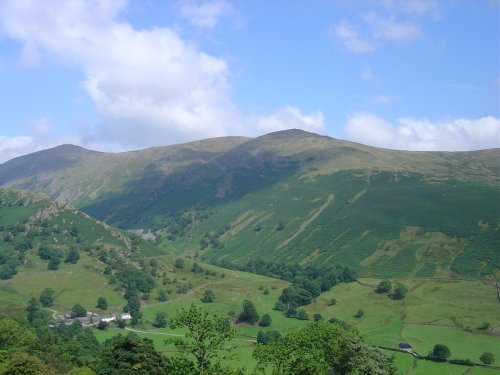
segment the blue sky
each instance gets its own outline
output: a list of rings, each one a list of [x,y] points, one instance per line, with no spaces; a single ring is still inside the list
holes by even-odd
[[[120,151],[182,142],[209,137],[229,135],[255,136],[280,129],[298,128],[380,147],[411,150],[473,150],[500,146],[499,0],[445,0],[270,1],[188,0],[172,1],[134,0],[80,0],[58,1],[1,0],[0,5],[0,162],[22,154],[64,143],[72,143],[99,150]]]

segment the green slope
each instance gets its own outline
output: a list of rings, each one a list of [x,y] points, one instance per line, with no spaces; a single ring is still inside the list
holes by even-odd
[[[257,258],[306,264],[346,263],[366,275],[383,276],[447,276],[455,274],[472,277],[497,274],[500,267],[498,247],[500,202],[498,150],[467,152],[408,152],[379,149],[296,130],[273,133],[253,139],[233,137],[213,139],[179,145],[118,154],[97,153],[75,148],[71,165],[63,148],[44,151],[44,158],[54,154],[66,162],[54,162],[55,168],[37,171],[30,155],[0,165],[0,183],[41,192],[61,201],[69,201],[82,210],[108,223],[127,229],[142,229],[166,249],[193,254],[198,251],[206,258],[241,263]],[[18,168],[24,163],[32,168],[22,176],[11,172],[14,163]]]

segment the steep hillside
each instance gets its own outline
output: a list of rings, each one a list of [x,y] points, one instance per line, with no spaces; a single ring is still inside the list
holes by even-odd
[[[25,171],[32,165],[32,156],[25,156],[0,165],[3,184],[43,192],[59,200],[67,200],[90,215],[123,228],[141,230],[163,247],[202,256],[220,262],[230,262],[244,265],[248,260],[260,258],[268,260],[309,264],[342,263],[352,266],[365,275],[426,277],[458,274],[471,277],[497,274],[500,268],[499,240],[500,176],[499,150],[468,152],[408,152],[379,149],[296,130],[272,133],[258,138],[222,138],[119,154],[94,153],[79,149],[79,156],[72,165],[66,156],[53,163],[57,168],[34,171],[21,176],[12,173],[12,162]]]

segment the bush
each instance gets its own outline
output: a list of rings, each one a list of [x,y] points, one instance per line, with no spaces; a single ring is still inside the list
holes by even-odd
[[[330,300],[328,305],[331,306],[336,305],[337,303],[337,302],[336,298],[333,298]]]
[[[87,313],[86,309],[82,306],[79,304],[75,304],[72,309],[71,312],[71,316],[74,317],[86,317]]]
[[[264,314],[259,322],[259,326],[264,327],[269,327],[271,325],[272,321],[272,320],[269,314]]]
[[[360,318],[364,315],[364,311],[362,309],[358,309],[357,313],[353,316],[356,318]]]
[[[97,328],[100,330],[107,330],[109,326],[108,322],[102,321],[101,320],[98,324]]]
[[[167,325],[167,316],[165,312],[164,312],[161,311],[156,314],[155,320],[153,324],[154,327],[159,328],[165,328]]]
[[[298,319],[303,320],[309,320],[309,316],[305,310],[299,310],[297,316]]]
[[[184,267],[184,260],[181,258],[177,258],[175,261],[174,266],[179,269],[183,269]]]
[[[392,285],[390,281],[386,279],[381,281],[375,290],[375,292],[380,294],[385,293],[389,293],[392,289]]]
[[[453,364],[463,365],[468,366],[473,366],[473,362],[469,359],[450,359],[449,362]]]
[[[49,307],[53,305],[53,298],[55,291],[50,288],[45,288],[41,293],[39,299],[40,302],[43,307]]]
[[[271,330],[266,332],[263,331],[259,331],[257,335],[257,343],[262,344],[267,344],[271,342],[276,341],[282,338],[282,336],[280,332],[275,330]]]
[[[407,289],[405,285],[401,283],[397,282],[395,287],[391,295],[391,298],[394,300],[400,300],[405,298],[407,291]]]
[[[317,313],[313,314],[313,319],[315,322],[320,321],[323,319],[321,314]]]
[[[451,353],[449,349],[446,345],[438,344],[436,344],[431,352],[429,353],[428,358],[431,360],[440,362],[444,362],[450,357]]]
[[[259,321],[259,316],[256,309],[254,303],[248,300],[244,300],[242,305],[243,309],[239,316],[239,321],[244,322],[246,322],[253,325]]]
[[[215,295],[212,290],[208,289],[204,291],[204,293],[202,297],[201,296],[201,301],[204,303],[211,303],[214,301],[215,297]]]
[[[489,352],[486,352],[482,354],[479,359],[480,359],[482,363],[489,365],[493,363],[494,363],[494,357],[493,353]]]

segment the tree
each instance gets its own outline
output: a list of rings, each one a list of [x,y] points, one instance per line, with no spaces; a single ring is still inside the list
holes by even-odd
[[[183,269],[184,267],[184,260],[181,258],[177,258],[175,261],[174,266],[179,269]]]
[[[51,257],[49,260],[48,266],[47,266],[49,270],[58,270],[61,261],[60,261],[59,257]]]
[[[482,354],[479,359],[480,359],[483,364],[489,365],[493,363],[494,363],[494,357],[493,353],[489,352],[486,352]]]
[[[49,288],[45,288],[41,293],[39,299],[40,302],[43,307],[49,307],[53,305],[53,297],[55,293],[53,289]]]
[[[86,309],[82,306],[79,304],[75,304],[72,309],[71,312],[71,316],[74,317],[86,317],[87,313]]]
[[[429,354],[428,358],[435,361],[444,362],[452,355],[449,349],[446,345],[444,345],[440,344],[436,344],[433,349]]]
[[[392,289],[392,284],[389,280],[385,279],[381,281],[377,287],[376,286],[375,292],[381,294],[385,293],[389,293]]]
[[[260,320],[259,322],[259,326],[264,327],[269,327],[271,325],[272,321],[271,316],[268,314],[264,314]]]
[[[309,320],[309,316],[305,310],[299,310],[297,316],[298,319],[303,320]]]
[[[329,302],[328,306],[329,304],[329,306],[333,306],[337,304],[337,302],[336,298],[332,298]]]
[[[109,326],[109,323],[105,321],[102,320],[98,322],[97,328],[100,330],[107,330]]]
[[[99,297],[97,301],[96,307],[100,309],[101,310],[107,310],[108,306],[108,304],[107,300],[103,297]]]
[[[254,324],[258,322],[259,318],[259,316],[255,307],[253,303],[249,300],[244,300],[242,304],[243,310],[240,314],[238,320],[242,322],[246,322],[253,325]]]
[[[159,291],[158,298],[157,296],[158,301],[163,302],[167,301],[168,300],[168,296],[166,291],[162,289],[162,290]]]
[[[208,289],[206,290],[205,290],[203,295],[201,299],[202,302],[207,303],[211,303],[214,301],[215,297],[215,296],[212,290]]]
[[[354,316],[356,318],[360,318],[364,315],[364,311],[362,309],[358,309],[358,310]]]
[[[349,374],[364,375],[396,375],[396,369],[392,362],[392,358],[388,357],[377,348],[365,343],[356,331],[346,331],[336,325],[321,321],[309,324],[306,328],[294,331],[284,338],[261,345],[257,345],[252,356],[257,360],[259,369],[271,368],[274,375],[320,374],[324,375],[333,373],[341,375]]]
[[[20,352],[22,353],[14,353],[10,359],[4,364],[2,374],[15,375],[54,375],[58,373],[52,368],[43,363],[43,361],[38,358],[26,353]]]
[[[157,312],[153,326],[157,328],[165,328],[167,325],[167,316],[165,312],[160,311],[158,312]]]
[[[259,331],[257,335],[257,343],[262,344],[266,344],[270,342],[278,340],[282,338],[282,336],[280,332],[276,330],[271,330],[267,331]]]
[[[169,368],[168,360],[162,355],[154,349],[153,340],[146,338],[141,338],[131,333],[125,337],[121,335],[115,336],[104,343],[104,347],[100,353],[99,374],[107,375],[122,374],[128,375],[133,374],[161,375],[173,373]]]
[[[391,295],[391,298],[394,300],[400,300],[405,298],[407,291],[407,289],[405,285],[399,282],[397,282],[395,287]]]
[[[15,352],[26,351],[35,343],[36,335],[24,324],[13,319],[0,319],[0,352]]]
[[[203,272],[203,268],[201,266],[200,267],[198,263],[194,262],[191,269],[191,272],[197,273],[201,273]]]
[[[170,320],[170,326],[173,328],[183,327],[189,329],[184,338],[177,337],[168,339],[165,342],[172,342],[180,350],[185,353],[191,354],[195,359],[194,365],[200,373],[211,373],[210,369],[220,366],[220,361],[219,352],[225,348],[228,342],[234,338],[236,331],[227,318],[223,316],[215,314],[211,314],[207,311],[192,304],[188,310],[182,309]]]
[[[313,314],[313,319],[315,322],[319,321],[323,319],[322,315],[318,313],[314,313],[316,314]]]
[[[39,307],[39,303],[33,296],[29,301],[26,309],[27,313],[28,313],[27,318],[30,323],[34,320],[36,314],[40,308]]]
[[[69,251],[65,260],[65,264],[66,263],[74,264],[77,263],[80,258],[79,251],[72,247]]]

